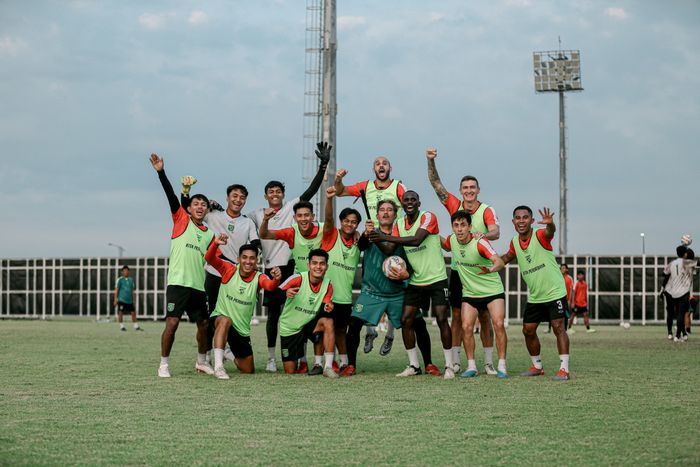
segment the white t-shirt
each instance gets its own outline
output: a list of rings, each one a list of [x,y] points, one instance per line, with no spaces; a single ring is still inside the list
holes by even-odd
[[[277,240],[271,240],[261,239],[265,269],[280,266],[284,266],[288,264],[291,252],[289,247],[286,242]],[[294,222],[294,215],[293,206],[300,201],[299,196],[288,202],[285,202],[275,216],[271,218],[268,224],[269,230],[276,230],[291,227]],[[265,208],[260,208],[248,214],[248,216],[253,222],[258,230],[263,221]]]
[[[678,258],[665,266],[663,274],[670,275],[669,280],[665,287],[665,291],[670,294],[672,298],[678,298],[690,292],[694,271],[696,264],[696,260],[686,260],[682,258]]]
[[[234,262],[238,263],[238,251],[241,246],[259,238],[256,227],[252,220],[246,216],[231,217],[226,211],[212,211],[205,216],[204,220],[207,225],[215,234],[224,233],[228,235],[228,241],[226,245],[220,245],[219,248],[225,257]],[[204,269],[208,272],[219,277],[221,276],[214,267],[207,263]]]

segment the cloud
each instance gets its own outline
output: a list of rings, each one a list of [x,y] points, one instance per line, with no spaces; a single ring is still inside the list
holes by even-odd
[[[160,14],[143,13],[138,19],[139,24],[146,29],[152,30],[156,30],[161,29],[165,26],[167,21],[175,15],[172,13],[158,13]]]
[[[188,21],[191,25],[196,26],[201,25],[208,22],[208,15],[204,12],[200,10],[192,11],[188,19]]]
[[[606,16],[619,20],[623,20],[627,18],[627,13],[624,8],[618,7],[610,7],[605,10],[605,12]]]
[[[432,23],[436,23],[441,21],[445,19],[446,15],[442,13],[438,13],[434,12],[429,15],[429,22]]]
[[[337,25],[340,30],[348,30],[357,28],[366,24],[368,19],[364,16],[339,16],[337,19]]]
[[[21,40],[15,39],[8,36],[0,38],[0,55],[5,55],[16,56],[19,52],[26,45]]]

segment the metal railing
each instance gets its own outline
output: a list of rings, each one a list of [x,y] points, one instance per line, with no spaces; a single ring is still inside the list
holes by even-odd
[[[127,264],[136,284],[135,307],[140,318],[156,320],[164,316],[166,305],[165,295],[168,261],[166,257],[138,257],[140,258],[12,259],[0,259],[0,317],[46,319],[56,317],[75,316],[102,319],[114,315],[113,302],[114,287],[121,265]],[[662,256],[572,256],[564,257],[574,280],[579,269],[584,271],[589,288],[588,302],[592,320],[599,322],[618,322],[627,321],[643,324],[665,322],[665,304],[658,298],[664,265],[674,258]],[[517,264],[510,264],[501,274],[506,291],[506,306],[509,320],[520,321],[527,301],[527,289],[519,274]],[[700,286],[697,274],[693,281],[692,291],[697,295]],[[265,309],[259,305],[255,315],[265,319]],[[355,285],[358,289],[361,273],[358,269]]]

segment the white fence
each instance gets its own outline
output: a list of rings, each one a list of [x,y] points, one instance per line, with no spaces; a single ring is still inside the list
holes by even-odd
[[[157,320],[165,315],[165,294],[168,258],[162,257],[146,257],[148,258],[6,259],[0,260],[0,317],[43,319],[58,317],[78,316],[102,319],[114,314],[112,305],[115,282],[122,264],[128,264],[136,285],[136,309],[141,319]],[[663,278],[663,266],[673,258],[654,256],[566,256],[566,261],[574,278],[579,270],[584,271],[589,285],[589,310],[594,321],[609,322],[659,323],[665,321],[665,306],[657,295]],[[501,273],[506,291],[506,305],[510,320],[520,321],[527,299],[527,290],[519,275],[517,264],[511,264]],[[697,275],[692,286],[696,296],[700,288]],[[264,309],[259,306],[256,314],[264,319]],[[359,286],[360,270],[355,285]]]

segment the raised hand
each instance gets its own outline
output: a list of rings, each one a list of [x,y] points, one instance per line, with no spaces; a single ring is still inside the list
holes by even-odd
[[[541,215],[541,219],[538,223],[538,224],[545,225],[550,225],[554,223],[553,217],[554,213],[550,211],[550,209],[546,207],[542,208],[544,209],[538,210],[540,217]]]
[[[372,220],[371,219],[367,219],[365,222],[365,230],[364,235],[369,236],[372,231],[374,231],[374,224]]]
[[[210,211],[215,211],[213,210],[220,211],[224,211],[224,209],[221,205],[220,203],[219,203],[215,200],[210,200]]]
[[[186,175],[181,177],[181,190],[182,194],[187,195],[189,195],[192,186],[196,184],[197,183],[197,179],[193,176]]]
[[[432,160],[436,158],[437,156],[437,149],[432,147],[427,149],[426,150],[426,157],[428,160]]]
[[[479,266],[480,270],[481,271],[477,274],[479,275],[490,274],[492,271],[484,266],[483,265]]]
[[[228,235],[224,233],[220,233],[219,235],[215,237],[215,241],[217,245],[226,245],[228,241]]]
[[[326,197],[327,199],[331,199],[335,196],[337,192],[335,187],[331,186],[326,189]]]
[[[150,161],[154,169],[158,172],[160,172],[164,170],[164,160],[154,153],[152,153],[150,157]]]
[[[349,172],[345,169],[342,169],[342,168],[336,171],[335,180],[338,181],[342,180],[347,174]]]
[[[270,273],[273,279],[277,279],[277,280],[281,279],[282,275],[281,271],[279,267],[275,267],[271,269]]]
[[[277,211],[273,208],[268,208],[264,210],[263,215],[263,220],[268,220],[268,221],[273,217],[274,217]]]
[[[331,154],[332,146],[325,142],[318,142],[317,145],[317,149],[315,152],[316,156],[320,159],[321,163],[326,164],[329,162]]]
[[[287,289],[286,293],[286,297],[290,299],[294,298],[299,291],[301,289],[298,287],[293,287],[295,288],[291,288]]]

